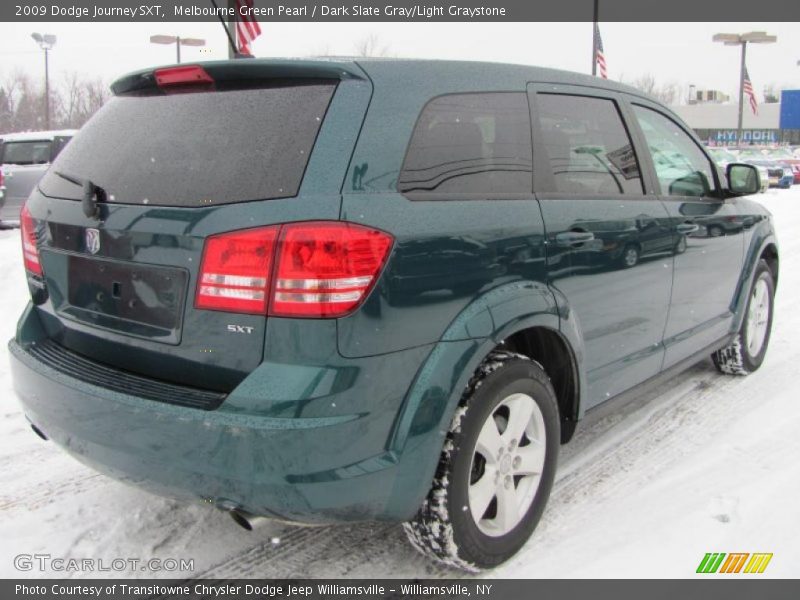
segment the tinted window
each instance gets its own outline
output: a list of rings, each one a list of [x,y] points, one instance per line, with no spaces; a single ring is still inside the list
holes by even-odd
[[[531,193],[532,189],[532,169],[530,124],[527,98],[524,93],[450,94],[437,98],[427,104],[417,122],[398,183],[400,192],[424,191],[475,194]]]
[[[42,141],[7,142],[4,144],[3,157],[3,164],[29,165],[34,164],[45,164],[50,162],[51,148],[52,143],[47,139]]]
[[[706,156],[688,134],[673,121],[657,111],[634,104],[634,110],[649,147],[662,194],[678,196],[707,196],[715,193],[716,188],[712,165]]]
[[[642,194],[643,190],[638,162],[629,137],[615,103],[611,100],[581,96],[553,94],[538,94],[537,101],[543,143],[551,165],[557,192],[580,194]]]
[[[40,185],[45,195],[81,199],[82,188],[58,176],[56,171],[76,180],[88,179],[105,190],[108,202],[177,206],[209,206],[251,200],[293,196],[297,194],[308,158],[335,86],[327,83],[254,89],[145,96],[118,96],[110,100],[63,149]]]

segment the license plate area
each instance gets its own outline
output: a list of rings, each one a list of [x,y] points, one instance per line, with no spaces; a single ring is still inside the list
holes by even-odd
[[[124,334],[176,344],[180,342],[180,329],[186,293],[188,274],[185,270],[154,265],[72,255],[67,255],[67,298],[57,309],[59,313],[69,318]]]

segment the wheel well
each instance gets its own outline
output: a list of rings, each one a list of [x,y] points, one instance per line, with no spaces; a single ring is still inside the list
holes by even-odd
[[[779,268],[779,261],[777,249],[774,244],[769,244],[763,251],[760,258],[764,260],[770,269],[775,285],[777,286]]]
[[[562,443],[566,443],[571,438],[577,423],[578,407],[578,380],[576,364],[571,351],[561,336],[553,330],[541,327],[535,327],[516,332],[505,340],[499,347],[525,355],[540,363],[550,378],[557,398],[561,423]]]

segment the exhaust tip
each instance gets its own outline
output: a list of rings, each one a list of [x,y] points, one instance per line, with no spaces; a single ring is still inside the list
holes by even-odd
[[[42,430],[40,430],[37,426],[32,423],[31,422],[30,426],[34,433],[43,440],[45,441],[49,441],[49,439]]]
[[[253,531],[253,527],[250,521],[240,512],[236,510],[230,510],[229,513],[235,523],[244,529],[248,531]]]

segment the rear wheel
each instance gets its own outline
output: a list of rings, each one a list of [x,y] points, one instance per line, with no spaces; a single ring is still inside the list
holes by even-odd
[[[621,256],[621,260],[623,268],[630,268],[634,266],[638,263],[640,254],[639,248],[635,244],[630,244],[625,247]]]
[[[492,352],[481,365],[470,382],[448,433],[432,488],[416,517],[404,526],[411,543],[424,553],[452,566],[472,570],[496,566],[514,555],[529,538],[542,514],[553,483],[560,437],[557,401],[548,377],[541,366],[524,356],[506,352]]]
[[[767,263],[761,259],[758,264],[748,299],[745,316],[741,328],[731,344],[711,355],[715,365],[720,372],[728,374],[745,375],[758,369],[764,361],[771,333],[774,296],[774,279]]]

